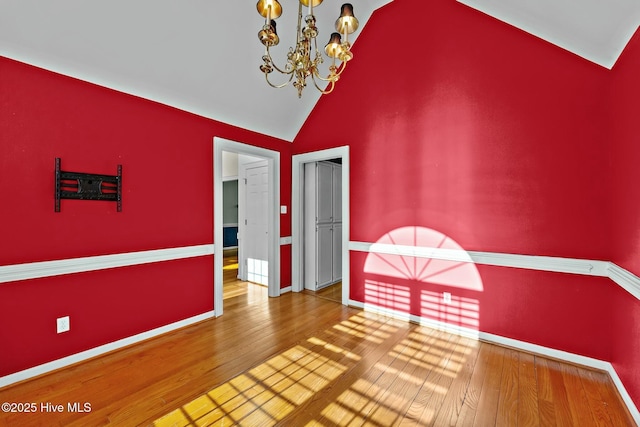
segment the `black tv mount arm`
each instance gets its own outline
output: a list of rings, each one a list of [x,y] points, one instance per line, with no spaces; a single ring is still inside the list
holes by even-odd
[[[62,171],[60,167],[61,162],[61,158],[55,158],[55,212],[60,212],[60,199],[67,199],[94,200],[113,201],[117,203],[117,211],[121,213],[122,209],[121,201],[122,199],[122,165],[117,165],[117,175],[108,175],[92,174],[76,172]]]

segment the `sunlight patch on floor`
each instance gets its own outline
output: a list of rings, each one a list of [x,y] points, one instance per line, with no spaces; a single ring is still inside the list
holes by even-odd
[[[272,358],[244,374],[238,376],[155,421],[153,425],[158,427],[169,426],[208,425],[214,423],[221,425],[265,426],[272,425],[281,420],[306,401],[341,375],[347,368],[343,365],[305,347],[298,345]],[[342,348],[341,352],[349,353]]]
[[[341,322],[340,324],[334,325],[334,328],[339,331],[345,333],[377,343],[381,343],[390,336],[390,334],[396,331],[396,329],[389,325],[374,326],[370,326],[366,319],[360,316],[352,316],[349,320]]]
[[[302,425],[311,427],[329,425],[344,427],[354,425],[384,427],[400,422],[410,408],[422,421],[433,416],[433,411],[425,406],[425,401],[433,396],[446,394],[447,387],[439,382],[454,376],[460,371],[465,345],[457,339],[452,339],[438,331],[425,328],[408,333],[403,340],[385,350],[384,357],[374,364],[365,372],[356,372],[352,370],[368,353],[403,328],[402,323],[388,317],[380,323],[380,317],[362,312],[342,321],[325,331],[326,335],[315,335],[224,383],[155,421],[155,427],[174,426],[214,425],[270,426],[280,423],[303,405],[323,402],[316,417],[302,421]],[[345,341],[351,341],[344,334],[375,343],[366,345],[367,353],[360,354],[356,348],[339,345]],[[333,391],[333,384],[340,379],[348,379],[348,387]],[[447,355],[455,355],[455,362]],[[324,400],[335,392],[334,397]]]

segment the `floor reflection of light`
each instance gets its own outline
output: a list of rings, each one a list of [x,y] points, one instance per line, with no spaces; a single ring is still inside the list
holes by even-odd
[[[306,401],[341,375],[347,368],[343,365],[302,345],[298,345],[272,358],[244,374],[238,376],[155,421],[154,426],[168,426],[207,425],[215,422],[221,425],[272,425],[281,420]]]
[[[330,338],[341,338],[335,334],[342,333],[342,338],[354,336],[377,345],[390,337],[398,329],[394,325],[395,321],[365,312],[361,312],[338,323],[319,336],[309,337],[306,341],[287,350],[200,396],[190,402],[158,419],[152,424],[157,427],[167,426],[216,425],[268,426],[277,424],[297,408],[312,399],[315,394],[329,386],[362,359],[361,355],[334,342],[329,342]],[[313,425],[314,421],[307,425]]]
[[[315,337],[313,337],[308,339],[308,342],[314,345],[318,345],[324,347],[324,348],[337,354],[341,354],[350,359],[357,361],[361,359],[361,357],[347,350],[335,345]]]
[[[353,425],[384,427],[414,421],[413,425],[427,425],[433,422],[439,405],[451,391],[450,384],[463,368],[466,356],[473,350],[477,342],[426,327],[410,326],[394,319],[366,312],[360,312],[308,338],[207,392],[156,421],[153,426],[239,425],[244,427],[252,426],[292,425],[345,427]],[[367,339],[369,334],[376,339]]]
[[[375,326],[370,325],[366,322],[363,321],[364,319],[358,316],[354,316],[349,319],[333,326],[336,330],[370,341],[377,343],[382,343],[384,339],[388,338],[390,334],[394,331],[393,328],[387,325]]]
[[[223,299],[227,300],[239,296],[246,295],[246,303],[251,305],[252,304],[263,302],[268,293],[268,289],[266,286],[257,284],[237,281],[237,282],[228,283],[224,284],[223,293]]]
[[[268,285],[268,261],[259,259],[247,258],[247,280],[251,282],[258,283],[264,285]]]

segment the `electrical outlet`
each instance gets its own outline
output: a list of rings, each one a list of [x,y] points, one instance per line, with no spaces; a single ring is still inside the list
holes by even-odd
[[[443,303],[446,304],[451,304],[452,300],[451,299],[451,293],[447,292],[444,292],[443,295]]]
[[[64,316],[66,317],[57,318],[56,323],[57,321],[57,333],[61,333],[66,332],[70,330],[70,320],[69,316]]]

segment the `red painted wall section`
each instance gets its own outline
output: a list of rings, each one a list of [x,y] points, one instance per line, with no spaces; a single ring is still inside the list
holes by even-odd
[[[294,154],[343,145],[350,145],[351,171],[351,241],[373,242],[401,227],[416,226],[434,230],[455,241],[465,250],[607,260],[610,255],[608,155],[606,145],[609,71],[552,45],[454,1],[430,1],[407,0],[393,2],[375,12],[354,47],[354,57],[333,94],[322,98],[293,143]],[[369,293],[377,295],[399,292],[403,297],[390,304],[397,309],[421,316],[430,294],[449,290],[454,298],[474,300],[482,331],[610,361],[611,293],[617,286],[607,279],[478,265],[483,291],[440,286],[428,280],[415,282],[412,287],[402,278],[373,277],[364,269],[366,254],[352,253],[351,296],[355,301],[368,302],[367,283],[377,282],[401,288]],[[407,25],[407,18],[418,10],[422,11],[419,25]]]
[[[352,252],[350,257],[352,269],[350,295],[351,299],[365,303],[474,331],[480,331],[525,342],[562,350],[602,360],[611,360],[610,319],[612,315],[610,301],[612,289],[616,289],[607,278],[597,278],[551,272],[517,269],[484,265],[463,264],[468,267],[477,270],[477,278],[466,277],[452,285],[444,276],[459,268],[462,264],[436,260],[426,261],[405,256],[402,262],[393,263],[392,258],[385,255]],[[426,265],[440,264],[439,272],[416,275],[406,274],[407,267],[422,262]],[[386,264],[386,271],[372,271],[368,266],[371,258],[382,258]],[[445,303],[442,296],[445,291],[451,294],[451,303]]]
[[[213,137],[217,136],[278,151],[281,155],[281,203],[290,206],[291,170],[290,143],[262,135],[0,57],[0,212],[0,266],[13,264],[213,243]],[[12,283],[0,284],[0,318],[13,327],[0,330],[0,376],[213,310],[213,257],[191,259]],[[54,213],[54,157],[61,157],[63,170],[115,175],[117,164],[123,164],[123,210],[118,214],[115,203],[63,200],[60,213]],[[72,329],[68,334],[55,335],[55,317],[70,314]],[[285,236],[290,235],[290,219],[283,214],[281,229]],[[283,251],[283,269],[290,270],[290,252]],[[282,286],[290,286],[290,275],[284,274]]]
[[[281,172],[284,183],[290,174],[287,156],[290,144],[134,97],[3,59],[2,63],[2,119],[0,126],[2,141],[0,163],[3,173],[3,219],[2,230],[4,243],[0,257],[0,263],[6,264],[211,243],[212,239],[213,135],[280,151],[283,155],[281,162],[287,168]],[[114,174],[118,163],[123,164],[123,212],[116,213],[115,204],[62,200],[62,213],[53,214],[53,166],[55,157],[61,157],[63,170]],[[288,182],[281,190],[283,203],[287,203],[290,187]]]
[[[348,144],[351,146],[353,187],[351,240],[372,241],[402,225],[426,225],[451,237],[468,250],[604,259],[608,256],[608,233],[602,222],[608,187],[602,148],[606,70],[456,2],[407,0],[391,3],[376,12],[354,46],[354,57],[334,93],[322,99],[293,143],[295,153]],[[420,25],[406,25],[406,18],[418,10],[422,11]]]
[[[636,33],[612,70],[611,75],[610,105],[609,116],[611,131],[607,146],[611,156],[611,171],[612,179],[615,183],[611,191],[613,216],[612,221],[613,242],[612,247],[612,260],[635,274],[640,275],[640,207],[640,201],[637,184],[640,179],[638,164],[640,160],[640,147],[638,143],[638,135],[640,128],[638,121],[638,112],[640,108],[640,82],[637,77],[640,70],[640,34]]]
[[[610,173],[614,184],[611,189],[611,197],[612,261],[640,277],[640,200],[639,193],[640,171],[638,167],[640,156],[638,111],[640,111],[640,82],[638,78],[640,71],[640,33],[636,33],[611,71],[610,106],[609,112],[610,130],[606,143],[610,156]],[[612,363],[636,404],[640,408],[640,302],[626,291],[619,289],[613,299],[614,314],[612,330],[615,345],[612,350]]]

